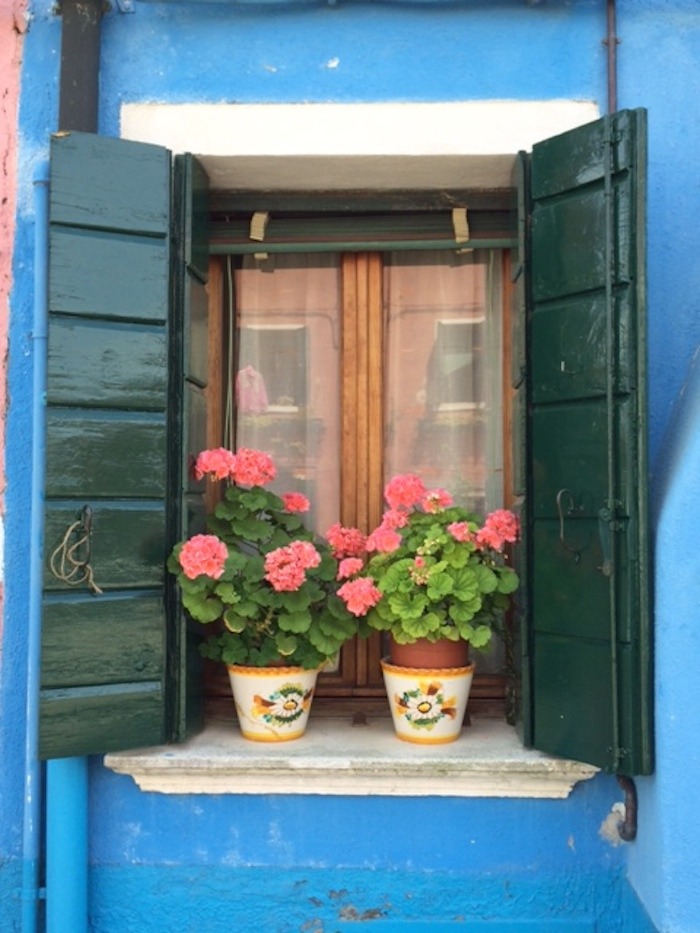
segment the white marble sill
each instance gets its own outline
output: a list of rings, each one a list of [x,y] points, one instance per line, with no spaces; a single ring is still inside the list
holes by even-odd
[[[353,725],[349,718],[311,718],[305,735],[297,740],[280,743],[256,743],[242,738],[233,719],[208,719],[205,730],[181,745],[172,745],[107,754],[104,765],[117,773],[131,775],[141,790],[169,794],[272,794],[429,796],[519,798],[567,798],[576,782],[592,778],[598,771],[593,766],[552,757],[523,747],[514,729],[499,717],[486,714],[475,716],[456,742],[444,745],[415,745],[396,739],[390,718],[372,717],[367,724]]]

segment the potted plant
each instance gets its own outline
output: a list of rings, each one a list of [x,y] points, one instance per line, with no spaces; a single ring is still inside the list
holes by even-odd
[[[507,561],[506,545],[516,541],[519,531],[517,518],[510,510],[496,509],[482,521],[462,507],[454,505],[450,493],[441,489],[428,490],[416,474],[395,475],[384,491],[388,507],[379,526],[367,537],[366,548],[371,556],[338,591],[350,610],[363,618],[364,627],[390,634],[389,657],[381,661],[397,733],[401,738],[422,742],[453,741],[460,733],[474,669],[468,655],[469,647],[484,649],[502,625],[511,598],[519,583],[517,575]]]
[[[266,741],[290,739],[303,735],[318,671],[337,654],[343,644],[358,632],[356,621],[337,594],[338,561],[328,544],[316,538],[304,525],[301,514],[310,508],[306,496],[293,492],[279,496],[264,487],[275,478],[275,466],[269,454],[245,448],[234,452],[221,448],[201,452],[195,464],[195,477],[225,482],[222,497],[206,520],[208,533],[195,535],[174,548],[167,567],[177,577],[183,606],[192,618],[204,624],[216,624],[216,632],[200,646],[204,656],[227,664],[242,734],[248,738]]]

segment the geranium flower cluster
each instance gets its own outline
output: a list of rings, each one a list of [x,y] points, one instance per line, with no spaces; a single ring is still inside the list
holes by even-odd
[[[321,556],[313,544],[307,541],[293,541],[288,545],[269,552],[264,559],[265,578],[277,592],[297,591],[306,579],[306,571],[319,566],[321,560]]]
[[[427,489],[418,475],[408,473],[395,476],[385,487],[384,494],[387,506],[380,523],[364,540],[365,562],[361,560],[359,532],[334,526],[329,535],[329,542],[341,551],[351,539],[355,546],[348,549],[355,555],[340,561],[338,578],[345,581],[337,593],[355,616],[365,616],[370,627],[391,632],[405,642],[421,637],[465,638],[482,647],[490,639],[492,626],[507,604],[509,595],[517,586],[517,576],[506,564],[505,545],[517,541],[519,530],[518,520],[510,510],[500,509],[491,512],[482,523],[464,509],[454,505],[452,495],[445,489]]]
[[[223,447],[202,451],[196,460],[194,468],[195,477],[200,480],[207,474],[218,480],[227,479],[240,486],[263,486],[275,479],[276,471],[272,458],[264,452],[247,448],[241,448],[235,453]]]
[[[205,575],[217,580],[222,576],[228,555],[228,550],[224,542],[214,535],[199,534],[194,536],[183,545],[179,555],[179,561],[184,574],[190,579],[194,580],[201,575]]]
[[[220,495],[212,513],[207,516],[208,534],[198,534],[174,547],[167,567],[177,578],[183,607],[195,621],[217,624],[217,632],[204,641],[200,649],[206,657],[233,665],[269,666],[283,660],[285,664],[316,668],[337,655],[343,644],[358,632],[357,622],[338,595],[342,580],[361,569],[366,537],[356,530],[337,527],[334,535],[343,557],[335,556],[327,543],[314,537],[300,517],[311,508],[307,496],[293,490],[279,495],[265,488],[277,477],[273,459],[263,451],[240,447],[236,452],[217,447],[200,453],[194,465],[195,478],[221,482]]]

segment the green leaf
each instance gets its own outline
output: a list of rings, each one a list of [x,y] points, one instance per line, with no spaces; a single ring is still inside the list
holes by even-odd
[[[428,597],[432,601],[439,601],[451,593],[454,588],[454,582],[452,577],[448,574],[443,572],[430,576],[426,592]]]
[[[511,594],[516,591],[519,585],[519,579],[517,573],[511,568],[501,568],[499,573],[498,588],[499,592],[503,594]]]
[[[443,620],[439,614],[435,612],[426,612],[418,619],[402,620],[402,626],[405,632],[413,638],[423,638],[440,631]]]
[[[485,625],[479,625],[474,631],[470,639],[471,644],[476,648],[482,648],[489,644],[492,634],[491,628]]]
[[[246,629],[247,625],[246,619],[234,610],[227,610],[223,616],[223,620],[226,627],[229,631],[235,634],[240,634]]]
[[[302,633],[307,631],[311,623],[311,614],[307,611],[294,612],[280,613],[277,619],[277,624],[281,630],[287,632]]]
[[[414,596],[402,593],[394,593],[388,600],[391,609],[397,617],[405,621],[411,619],[418,619],[423,615],[429,603],[427,596],[423,593],[419,593]]]
[[[456,623],[461,623],[470,622],[478,611],[481,606],[481,602],[479,598],[475,598],[469,602],[451,603],[448,610],[449,617]]]
[[[299,590],[283,593],[283,606],[290,612],[300,612],[308,609],[312,601],[312,595],[306,587],[302,585]]]
[[[477,576],[472,567],[466,566],[456,570],[453,579],[453,589],[452,593],[455,599],[464,602],[469,602],[478,596],[479,589]]]
[[[498,578],[495,572],[491,569],[481,564],[478,564],[472,568],[477,578],[479,591],[484,594],[488,594],[494,592],[498,586]]]
[[[253,487],[252,489],[240,491],[240,502],[248,509],[252,512],[260,512],[269,506],[269,497],[267,493],[259,487]]]
[[[236,588],[231,583],[225,582],[219,582],[213,591],[225,604],[232,605],[238,603],[241,598]]]
[[[298,644],[297,638],[291,634],[278,633],[275,638],[275,643],[280,656],[285,657],[290,657],[297,650]]]
[[[193,618],[204,623],[210,623],[220,618],[223,612],[223,605],[219,599],[201,594],[193,594],[182,592],[182,602],[184,607]]]

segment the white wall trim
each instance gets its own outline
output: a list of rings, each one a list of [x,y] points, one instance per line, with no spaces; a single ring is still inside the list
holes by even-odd
[[[121,134],[124,138],[162,145],[176,152],[191,152],[200,157],[208,171],[213,188],[272,188],[296,190],[360,188],[508,187],[514,153],[531,149],[533,143],[598,118],[599,108],[595,102],[570,100],[526,101],[501,100],[424,103],[400,103],[196,104],[128,103],[121,107]]]

